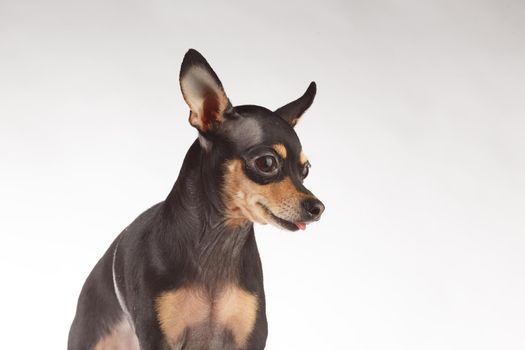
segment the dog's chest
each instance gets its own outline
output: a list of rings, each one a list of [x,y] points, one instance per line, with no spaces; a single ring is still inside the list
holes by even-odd
[[[211,295],[203,288],[199,286],[184,287],[176,290],[162,293],[156,300],[156,308],[158,320],[162,330],[170,345],[174,348],[184,347],[189,348],[231,348],[240,349],[245,348],[246,344],[255,324],[258,305],[257,296],[234,285],[230,285]]]

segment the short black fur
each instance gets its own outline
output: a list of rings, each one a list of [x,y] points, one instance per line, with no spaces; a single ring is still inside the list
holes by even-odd
[[[69,333],[68,350],[93,349],[102,338],[111,334],[113,327],[124,320],[131,324],[142,350],[167,349],[174,348],[161,329],[156,311],[155,299],[165,291],[175,291],[184,286],[197,284],[205,286],[211,296],[228,282],[237,283],[241,289],[257,296],[258,305],[255,322],[244,349],[263,349],[266,343],[267,327],[262,268],[252,223],[235,227],[228,225],[223,193],[226,162],[233,160],[251,158],[261,149],[272,152],[271,145],[285,142],[290,154],[285,167],[273,181],[278,181],[285,176],[291,176],[298,191],[310,194],[296,175],[301,171],[296,154],[300,153],[301,145],[288,120],[297,120],[311,102],[310,96],[303,107],[288,108],[293,115],[283,117],[260,106],[247,106],[229,107],[223,112],[224,122],[213,121],[213,129],[199,130],[200,136],[188,150],[177,180],[166,199],[147,210],[133,221],[114,241],[88,277],[80,294],[76,314]],[[186,54],[181,73],[181,78],[195,65],[204,67],[222,90],[222,84],[209,65],[197,51],[191,50]],[[238,349],[232,335],[225,331],[222,348]],[[187,336],[176,346],[186,349],[195,348],[191,333],[186,332]],[[260,184],[268,183],[268,179],[263,179],[252,170],[245,169],[246,176]],[[119,304],[118,292],[124,305]]]

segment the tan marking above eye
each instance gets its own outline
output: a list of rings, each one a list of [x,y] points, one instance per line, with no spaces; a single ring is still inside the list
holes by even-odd
[[[274,144],[272,147],[279,155],[280,156],[284,159],[286,159],[287,155],[287,151],[286,147],[282,144]]]
[[[301,165],[305,165],[308,161],[308,159],[304,153],[305,152],[301,151],[300,156],[300,161]]]

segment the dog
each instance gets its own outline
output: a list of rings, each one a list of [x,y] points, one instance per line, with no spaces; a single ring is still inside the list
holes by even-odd
[[[316,93],[316,85],[313,81],[302,96],[274,111],[255,105],[232,106],[218,77],[203,56],[192,48],[184,56],[180,73],[180,84],[183,96],[190,109],[189,123],[198,130],[198,137],[187,152],[177,180],[167,198],[139,215],[115,240],[90,273],[80,293],[75,317],[69,333],[68,349],[154,350],[163,349],[263,349],[266,343],[267,329],[262,267],[254,235],[253,223],[270,224],[292,231],[305,228],[307,224],[320,219],[325,207],[303,184],[310,166],[293,127],[312,103]]]

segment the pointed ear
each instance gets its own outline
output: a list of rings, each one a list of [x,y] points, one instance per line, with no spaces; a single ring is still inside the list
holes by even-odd
[[[189,120],[191,124],[203,133],[210,131],[215,126],[224,120],[224,112],[232,107],[224,91],[222,84],[213,70],[203,56],[194,49],[190,49],[185,55],[181,66],[180,77],[180,84],[183,96],[191,111]]]
[[[313,102],[314,98],[316,94],[316,82],[311,82],[306,91],[303,95],[296,100],[289,103],[274,111],[277,114],[286,121],[293,127],[296,125],[299,119],[306,110],[310,107]]]

